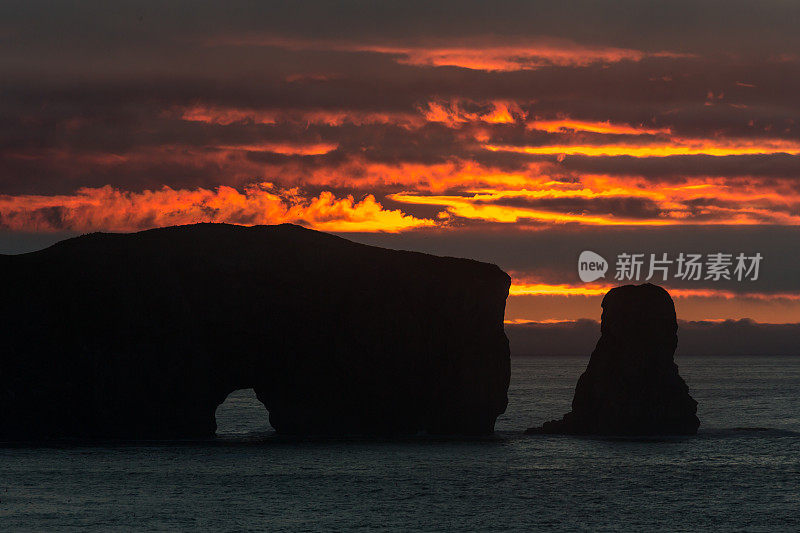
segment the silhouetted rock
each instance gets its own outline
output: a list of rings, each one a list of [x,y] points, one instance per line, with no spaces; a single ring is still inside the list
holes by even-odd
[[[611,289],[602,301],[601,336],[585,371],[578,380],[572,405],[572,411],[561,419],[545,423],[541,428],[531,428],[525,433],[632,435],[696,434],[700,422],[696,415],[697,403],[689,394],[687,385],[679,375],[673,358],[677,343],[677,321],[673,302],[666,290],[650,283],[637,286],[628,285]]]
[[[201,224],[125,234],[92,234],[61,242],[43,251],[17,256],[0,256],[2,340],[0,355],[0,440],[63,437],[161,438],[211,436],[215,431],[215,408],[234,390],[252,387],[269,411],[271,424],[278,432],[300,434],[409,434],[421,431],[437,434],[483,434],[492,432],[496,417],[506,410],[510,352],[502,324],[510,280],[496,265],[368,246],[293,225],[245,227],[216,224]]]

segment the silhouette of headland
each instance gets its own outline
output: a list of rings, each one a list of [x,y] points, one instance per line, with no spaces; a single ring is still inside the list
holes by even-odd
[[[660,287],[649,283],[640,285],[626,285],[609,290],[602,301],[601,336],[592,354],[586,370],[579,378],[572,404],[572,411],[559,420],[548,421],[540,428],[527,429],[526,434],[666,435],[696,434],[700,422],[696,415],[697,403],[689,394],[688,386],[680,376],[674,358],[677,342],[677,324],[674,304],[668,292]]]
[[[511,278],[493,264],[368,246],[290,224],[247,227],[219,224],[197,224],[125,234],[97,233],[63,241],[47,249],[19,256],[0,256],[2,340],[0,355],[0,440],[63,438],[195,438],[215,435],[215,409],[234,390],[252,387],[269,412],[270,424],[282,434],[486,434],[493,431],[495,420],[506,408],[510,372],[509,349],[502,322]]]

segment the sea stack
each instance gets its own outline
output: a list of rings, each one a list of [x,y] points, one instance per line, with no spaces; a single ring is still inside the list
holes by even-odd
[[[688,386],[680,376],[674,358],[677,342],[677,323],[674,304],[668,292],[660,287],[649,283],[641,285],[626,285],[609,290],[602,302],[601,336],[592,354],[587,368],[578,380],[572,404],[572,411],[559,420],[547,422],[541,427],[527,430],[527,434],[666,435],[687,435],[696,433],[700,423],[696,415],[697,403],[689,394]]]
[[[0,275],[4,281],[0,306],[0,440],[62,438],[165,438],[212,437],[215,432],[215,409],[234,390],[252,388],[269,412],[271,425],[282,434],[484,434],[492,432],[496,417],[506,409],[510,370],[509,349],[502,319],[511,278],[498,267],[487,263],[363,245],[332,235],[290,225],[244,227],[221,224],[199,224],[124,234],[96,233],[68,240],[36,253],[0,257]]]

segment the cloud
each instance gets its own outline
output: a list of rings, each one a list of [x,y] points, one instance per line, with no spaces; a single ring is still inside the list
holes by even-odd
[[[619,284],[615,283],[567,284],[551,284],[514,278],[508,294],[512,296],[601,296]],[[656,279],[655,281],[668,290],[673,299],[682,298],[706,298],[732,300],[733,299],[742,300],[786,301],[795,302],[800,301],[800,291],[787,293],[734,291],[708,287],[694,288],[675,288]],[[614,277],[612,272],[609,277]]]
[[[651,157],[660,157],[680,155],[699,155],[728,156],[774,154],[785,154],[796,155],[800,154],[800,141],[777,139],[750,140],[732,139],[717,140],[701,139],[676,139],[667,142],[631,143],[624,142],[612,143],[584,144],[580,143],[531,146],[498,145],[488,143],[484,145],[487,150],[517,152],[532,155],[563,155]]]
[[[552,120],[538,119],[527,122],[526,127],[530,129],[543,131],[551,133],[588,132],[592,133],[626,135],[654,135],[663,134],[670,135],[673,131],[669,128],[652,128],[644,126],[632,126],[627,124],[613,123],[610,121],[599,121],[577,120],[566,118]]]
[[[693,50],[700,53],[769,54],[777,56],[796,52],[799,41],[794,27],[800,10],[793,2],[766,0],[756,6],[745,0],[731,0],[726,2],[677,0],[667,6],[630,0],[622,0],[611,3],[581,0],[567,4],[543,4],[514,1],[501,1],[491,4],[476,0],[446,0],[436,3],[414,0],[382,2],[378,3],[344,0],[333,5],[326,1],[311,0],[300,5],[272,0],[256,3],[234,1],[228,7],[182,0],[170,5],[148,0],[109,8],[104,2],[90,0],[77,4],[53,5],[50,17],[42,17],[36,6],[10,3],[1,12],[0,36],[16,37],[29,46],[38,43],[41,49],[82,45],[101,54],[122,40],[132,47],[163,49],[165,44],[219,35],[280,34],[297,39],[340,40],[344,37],[356,41],[418,41],[434,38],[447,42],[482,33],[520,40],[532,36],[600,44],[595,46],[624,48]],[[83,40],[65,39],[65,35],[83,35]]]
[[[296,189],[280,191],[267,182],[247,187],[242,191],[224,185],[215,189],[174,190],[168,187],[135,193],[109,187],[80,189],[75,195],[47,196],[0,196],[0,228],[21,231],[45,231],[62,230],[95,231],[99,230],[132,231],[162,226],[203,222],[224,222],[249,225],[294,222],[316,229],[332,231],[397,231],[435,224],[432,220],[419,219],[396,210],[386,210],[370,195],[357,202],[352,196],[337,199],[329,191],[312,198],[305,198]]]
[[[173,109],[167,114],[176,115],[186,121],[227,126],[234,124],[262,124],[295,123],[309,125],[341,126],[348,124],[358,126],[377,124],[394,125],[406,128],[420,127],[425,121],[416,113],[385,112],[343,109],[255,109],[199,105]]]
[[[410,45],[403,43],[336,40],[302,39],[277,35],[256,35],[247,36],[215,37],[206,42],[210,46],[253,46],[282,48],[292,50],[333,50],[347,52],[384,54],[393,57],[396,63],[418,67],[453,67],[492,72],[504,72],[536,69],[549,66],[568,67],[578,67],[627,61],[640,61],[645,58],[670,58],[691,57],[690,54],[667,51],[648,52],[634,49],[604,46],[591,46],[564,39],[541,38],[525,39],[504,39],[480,37],[462,38],[460,43],[439,43],[437,39],[430,39],[430,43]]]
[[[486,221],[509,224],[515,224],[522,221],[533,221],[551,224],[560,224],[571,223],[589,225],[658,225],[684,223],[680,220],[632,217],[624,213],[603,214],[599,215],[577,211],[571,207],[564,209],[558,209],[558,202],[563,206],[564,201],[550,202],[546,199],[540,199],[528,202],[496,200],[496,195],[488,194],[460,195],[424,195],[404,193],[395,193],[388,196],[391,200],[405,204],[429,205],[445,207],[449,214],[465,219]]]
[[[656,226],[671,225],[737,225],[765,223],[791,225],[800,225],[800,195],[792,184],[762,180],[731,182],[721,179],[690,179],[681,184],[663,184],[630,177],[582,176],[572,181],[559,181],[543,176],[529,175],[514,187],[513,177],[508,183],[498,179],[493,186],[446,195],[425,194],[421,191],[389,194],[388,198],[402,204],[441,206],[452,215],[466,219],[512,224],[528,221],[551,224]]]
[[[437,122],[445,124],[452,128],[459,127],[466,124],[480,123],[493,124],[512,124],[526,118],[526,113],[517,102],[499,100],[482,103],[455,98],[450,100],[430,101],[418,109],[428,122]]]
[[[338,148],[338,143],[327,143],[323,142],[315,143],[277,142],[263,142],[265,143],[251,144],[229,145],[212,146],[212,148],[224,151],[266,152],[291,156],[295,155],[306,156],[323,155],[329,153]]]
[[[764,324],[747,319],[718,321],[679,321],[677,356],[696,355],[762,355],[799,355],[797,339],[800,334],[800,324]],[[541,355],[584,355],[588,357],[600,336],[600,324],[592,319],[572,321],[507,324],[505,328],[510,340],[512,356]]]
[[[800,156],[785,154],[761,154],[759,155],[713,156],[703,155],[681,155],[661,157],[639,157],[627,156],[597,157],[577,155],[566,157],[559,163],[564,170],[582,174],[597,174],[627,176],[640,176],[656,182],[680,182],[692,177],[759,178],[776,178],[793,181],[800,175]]]
[[[582,284],[578,276],[577,264],[580,251],[592,250],[611,262],[609,274],[614,275],[616,258],[620,253],[668,254],[673,259],[680,253],[744,252],[764,255],[759,281],[687,281],[672,278],[667,285],[670,289],[705,289],[735,293],[793,294],[800,292],[795,266],[800,263],[800,248],[788,244],[800,239],[800,226],[709,226],[603,227],[603,226],[550,226],[538,230],[487,224],[482,226],[467,226],[455,231],[430,231],[397,234],[351,234],[349,238],[373,245],[478,259],[497,264],[511,275],[514,285],[540,284],[556,289],[563,284],[565,287],[594,287]],[[701,312],[682,318],[701,319],[726,317],[721,312],[747,317],[747,311],[756,312],[762,300],[724,300],[704,298],[708,306]],[[547,316],[549,301],[542,296],[515,296],[520,306],[529,299],[532,304],[519,307],[517,303],[508,302],[520,311],[510,318],[533,319],[557,318],[557,316]],[[800,321],[796,301],[783,300],[768,320],[759,315],[756,319],[762,322]],[[578,317],[599,318],[599,298],[578,296],[575,301],[587,300]],[[718,303],[724,307],[709,307]],[[565,302],[573,297],[563,296]]]
[[[391,238],[431,251],[491,260],[515,273],[515,294],[509,300],[510,320],[596,317],[598,296],[576,296],[574,255],[587,248],[607,256],[623,251],[657,252],[748,248],[766,254],[765,279],[749,287],[672,285],[687,296],[677,298],[686,318],[753,318],[762,321],[800,320],[797,300],[741,296],[791,294],[798,290],[794,228],[800,225],[800,35],[795,28],[800,6],[785,2],[673,2],[668,6],[624,0],[616,3],[445,2],[267,2],[222,8],[203,3],[114,5],[88,0],[82,4],[51,4],[46,18],[35,4],[0,3],[0,181],[2,222],[8,229],[128,229],[206,220],[248,223],[295,221],[320,229],[392,233]]]
[[[350,188],[352,194],[381,195],[378,199],[412,211],[436,209],[448,212],[461,225],[473,223],[615,225],[687,225],[800,224],[800,182],[795,178],[747,176],[649,176],[601,174],[572,171],[569,166],[552,161],[482,160],[466,151],[457,157],[445,155],[452,146],[443,128],[425,135],[426,142],[396,138],[383,131],[381,147],[363,146],[371,141],[367,131],[334,143],[311,131],[290,143],[275,135],[252,142],[238,134],[221,139],[219,134],[197,140],[196,145],[162,145],[115,152],[64,149],[8,149],[0,155],[0,183],[6,192],[18,196],[56,192],[69,194],[82,187],[112,186],[122,190],[136,191],[157,189],[164,185],[175,189],[228,186],[242,188],[265,180],[286,187]]]

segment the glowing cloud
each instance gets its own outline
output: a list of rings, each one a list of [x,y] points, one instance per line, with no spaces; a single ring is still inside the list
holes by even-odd
[[[227,125],[237,123],[250,122],[258,124],[273,124],[277,122],[277,113],[272,111],[249,110],[245,109],[213,107],[194,106],[177,111],[181,119],[186,121],[212,124]]]
[[[243,192],[231,187],[221,186],[214,190],[200,188],[191,190],[177,190],[166,187],[159,190],[148,190],[138,193],[120,190],[107,186],[100,188],[82,188],[72,195],[48,196],[29,195],[15,196],[0,196],[0,228],[30,231],[64,230],[93,231],[99,230],[130,231],[161,226],[202,222],[224,222],[247,225],[292,222],[327,231],[375,231],[394,232],[434,224],[432,220],[415,218],[398,210],[387,210],[370,195],[358,202],[351,196],[337,199],[331,192],[324,192],[313,198],[304,198],[297,189],[284,190],[274,188],[269,182],[245,187]]]
[[[301,143],[279,142],[267,142],[256,144],[230,145],[215,146],[213,147],[222,150],[237,150],[259,152],[270,152],[285,155],[301,155],[305,156],[318,155],[324,155],[338,148],[338,143],[311,143],[305,144]]]
[[[575,184],[554,182],[543,183],[535,190],[487,190],[468,192],[458,195],[427,195],[416,192],[397,193],[389,196],[394,201],[409,204],[441,206],[451,215],[463,218],[498,223],[514,224],[528,220],[548,224],[621,225],[644,226],[695,224],[736,225],[766,223],[789,225],[800,225],[800,215],[796,214],[800,201],[796,193],[783,196],[778,192],[735,190],[731,191],[723,185],[708,184],[709,188],[699,188],[691,185],[684,187],[664,187],[650,185],[638,188],[631,184],[615,183],[610,180],[597,180],[603,185],[595,185],[588,179],[586,183]],[[636,215],[619,212],[618,207],[633,199],[649,201],[648,209]],[[611,200],[611,205],[601,202]]]
[[[473,123],[500,124],[509,124],[525,119],[526,114],[516,102],[502,100],[492,101],[484,104],[456,99],[446,101],[431,101],[418,109],[428,122],[436,122],[443,123],[451,127],[458,127],[464,124]]]
[[[545,120],[532,120],[525,125],[529,129],[543,131],[550,133],[566,133],[571,131],[607,134],[650,135],[664,134],[668,135],[672,133],[670,128],[649,128],[641,126],[634,126],[606,121],[589,121],[567,119]]]
[[[560,284],[550,284],[520,281],[515,280],[512,284],[509,293],[514,296],[602,296],[619,284],[590,284],[582,285]],[[784,293],[738,292],[709,288],[699,288],[695,289],[666,287],[673,298],[720,298],[728,300],[735,299],[777,300],[800,301],[800,293]]]
[[[550,66],[569,67],[585,67],[593,64],[612,63],[624,61],[640,61],[649,57],[690,57],[690,55],[666,51],[648,52],[626,48],[582,45],[572,41],[551,39],[502,41],[484,38],[473,38],[460,43],[443,45],[437,42],[412,46],[396,44],[381,44],[326,40],[304,40],[272,36],[257,35],[215,38],[208,41],[208,46],[264,46],[295,50],[333,50],[347,52],[363,52],[393,55],[397,63],[419,67],[456,67],[494,72],[529,70]]]
[[[533,146],[521,146],[485,144],[484,149],[496,152],[513,152],[534,155],[570,155],[603,156],[660,157],[679,155],[702,155],[721,156],[775,154],[782,153],[795,155],[800,154],[800,142],[780,139],[746,140],[732,139],[728,140],[692,139],[674,139],[670,142],[639,143],[591,144],[564,144]]]
[[[249,123],[254,124],[274,125],[281,123],[292,123],[310,125],[340,126],[350,124],[358,126],[374,124],[389,125],[395,125],[406,128],[419,127],[425,123],[416,113],[384,112],[371,112],[342,109],[338,110],[322,109],[271,109],[267,110],[227,107],[196,105],[190,107],[174,109],[164,114],[168,116],[176,116],[185,121],[220,125],[243,124]]]
[[[531,322],[547,322],[569,320],[580,318],[596,320],[600,318],[600,304],[607,291],[625,282],[580,284],[568,283],[546,283],[521,273],[512,274],[513,279],[506,310],[506,323],[521,324]],[[762,292],[750,291],[738,292],[710,287],[677,288],[666,285],[675,302],[678,316],[685,320],[722,320],[750,318],[761,322],[776,323],[800,323],[800,292]]]
[[[649,53],[630,49],[607,47],[587,47],[571,43],[551,44],[474,47],[470,46],[455,47],[406,48],[396,47],[372,47],[368,51],[398,55],[397,63],[419,66],[438,67],[449,66],[488,71],[507,71],[530,70],[549,66],[570,67],[583,67],[600,63],[614,63],[624,61],[640,61],[647,57],[680,57],[680,54],[665,52]]]

